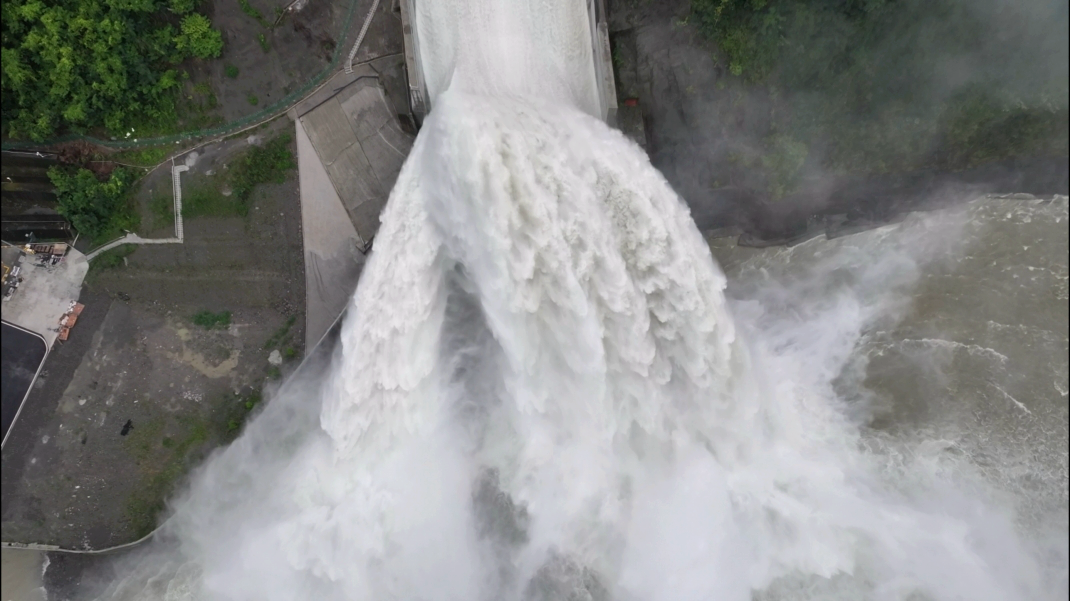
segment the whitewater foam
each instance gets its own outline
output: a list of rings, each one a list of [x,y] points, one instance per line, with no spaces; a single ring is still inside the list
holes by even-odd
[[[341,350],[323,376],[290,382],[235,442],[200,469],[152,548],[127,566],[107,598],[426,600],[531,599],[1021,599],[1056,598],[1014,525],[1014,515],[963,462],[946,462],[939,443],[864,436],[840,387],[861,341],[902,314],[923,263],[953,251],[961,216],[941,214],[835,243],[819,267],[794,276],[752,278],[750,300],[727,301],[726,280],[684,206],[639,148],[592,116],[576,86],[555,76],[561,65],[493,80],[517,55],[476,44],[443,54],[430,79],[435,104],[399,177],[341,335]],[[521,18],[507,32],[524,32],[531,23]]]
[[[341,337],[342,350],[319,390],[308,382],[290,385],[230,448],[207,463],[163,532],[179,549],[164,556],[184,577],[163,579],[184,598],[231,599],[750,599],[756,590],[769,599],[827,598],[1036,599],[1045,595],[1039,570],[1002,505],[946,483],[948,467],[916,448],[906,460],[901,442],[864,440],[834,385],[866,331],[895,321],[926,257],[947,255],[962,217],[942,215],[841,243],[818,270],[765,283],[750,302],[737,303],[738,330],[723,292],[726,282],[685,207],[636,146],[582,111],[531,101],[508,101],[453,91],[442,94],[400,176]]]

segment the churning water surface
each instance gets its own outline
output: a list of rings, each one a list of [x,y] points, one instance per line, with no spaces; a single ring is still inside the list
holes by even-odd
[[[495,40],[452,55],[451,71],[435,70],[434,107],[392,192],[376,242],[341,333],[341,350],[321,377],[291,380],[236,442],[201,467],[153,546],[124,563],[102,599],[500,600],[1057,599],[1067,595],[1067,201],[987,200],[834,241],[815,240],[791,249],[745,250],[714,242],[730,274],[727,279],[682,203],[639,148],[590,115],[582,88],[547,46],[567,24],[539,21],[541,3],[444,5],[458,15],[476,10],[487,19],[440,19],[447,26],[467,22],[466,39]],[[539,57],[539,68],[501,73],[517,57]],[[449,37],[424,19],[421,40]],[[490,46],[500,50],[493,60],[471,62]],[[492,26],[520,22],[501,38]]]

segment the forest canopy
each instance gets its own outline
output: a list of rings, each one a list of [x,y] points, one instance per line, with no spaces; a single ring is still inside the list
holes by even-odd
[[[2,11],[2,123],[6,136],[42,141],[62,131],[85,132],[102,129],[115,136],[133,127],[161,122],[173,116],[180,75],[175,66],[190,57],[209,58],[221,55],[222,37],[205,16],[195,13],[196,0],[3,0]]]

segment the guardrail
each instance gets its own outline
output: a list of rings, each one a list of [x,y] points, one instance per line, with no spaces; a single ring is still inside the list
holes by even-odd
[[[182,212],[180,173],[190,170],[186,164],[178,165],[172,164],[172,170],[175,218],[175,238],[143,238],[134,233],[130,232],[109,242],[97,247],[86,254],[87,261],[91,261],[105,252],[124,244],[161,244],[184,243],[184,236]]]
[[[354,44],[347,57],[344,68],[344,72],[348,74],[353,73],[353,61],[366,34],[377,9],[379,5],[379,0],[373,0],[372,8],[370,8],[362,27]]]

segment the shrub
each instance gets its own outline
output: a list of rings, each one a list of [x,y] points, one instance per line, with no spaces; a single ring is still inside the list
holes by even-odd
[[[242,12],[256,20],[262,27],[268,27],[268,25],[259,10],[258,10],[250,4],[249,0],[239,0],[239,5]]]
[[[265,343],[263,348],[266,350],[273,348],[281,344],[286,340],[288,340],[288,335],[292,327],[296,322],[296,315],[290,315],[280,328],[275,331],[272,335]]]
[[[55,188],[59,213],[68,219],[79,232],[95,241],[103,241],[120,233],[123,229],[132,230],[138,225],[138,219],[129,202],[128,191],[135,178],[134,172],[121,167],[114,170],[108,178],[102,181],[92,172],[86,169],[73,170],[59,167],[51,167],[47,173]]]
[[[207,17],[195,13],[184,16],[181,22],[181,34],[176,39],[177,47],[181,50],[201,59],[214,58],[220,56],[223,44],[221,33],[211,27],[211,22]]]
[[[253,146],[235,165],[231,174],[231,183],[234,194],[237,198],[243,201],[247,200],[256,185],[268,183],[281,183],[285,181],[287,171],[296,168],[296,162],[290,149],[290,136],[285,134],[277,137],[260,146]]]
[[[169,9],[172,13],[184,15],[191,12],[196,8],[197,0],[169,0]]]
[[[701,29],[716,42],[728,60],[729,70],[736,75],[744,75],[750,79],[756,80],[765,77],[775,65],[782,38],[783,13],[778,3],[767,0],[693,0],[692,9],[698,16]]]
[[[185,218],[203,217],[244,216],[248,214],[252,192],[260,184],[285,182],[288,172],[297,166],[289,146],[291,138],[286,134],[265,142],[263,146],[253,146],[235,159],[225,179],[215,179],[211,185],[194,181],[184,190],[182,211]],[[225,184],[233,191],[228,195],[223,195],[222,188]]]
[[[193,323],[208,330],[217,329],[223,329],[229,327],[231,320],[231,314],[228,310],[217,313],[213,313],[204,309],[193,316]]]

